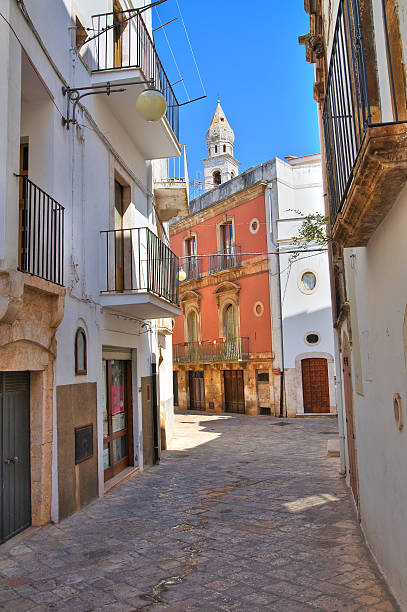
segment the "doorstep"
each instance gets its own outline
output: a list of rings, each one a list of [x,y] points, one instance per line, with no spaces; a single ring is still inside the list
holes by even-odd
[[[139,467],[130,466],[118,474],[104,483],[104,494],[108,493],[117,486],[125,482],[137,473],[139,472]]]
[[[299,413],[295,414],[296,418],[335,418],[339,415],[336,413]]]

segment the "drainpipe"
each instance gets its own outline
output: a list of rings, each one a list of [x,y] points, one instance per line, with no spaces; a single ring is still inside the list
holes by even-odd
[[[152,400],[153,422],[153,432],[154,454],[154,464],[158,464],[160,462],[159,435],[159,427],[160,425],[158,415],[157,387],[157,368],[154,354],[151,366],[152,386]]]
[[[280,256],[277,250],[278,281],[278,294],[280,313],[280,340],[281,338],[280,347],[281,360],[280,371],[280,408],[279,417],[282,418],[284,417],[285,381],[284,377],[285,375],[284,348],[283,323],[282,301],[281,290],[281,279]]]
[[[339,350],[338,330],[334,329],[334,341],[336,380],[335,384],[336,388],[336,396],[338,419],[339,440],[340,448],[340,474],[344,476],[346,475],[345,446],[344,422],[343,407],[342,380],[341,358]]]
[[[273,181],[270,181],[267,185],[267,190],[269,201],[269,214],[270,224],[268,220],[267,222],[269,225],[268,236],[271,246],[276,250],[272,257],[276,256],[276,266],[275,271],[278,275],[278,281],[277,285],[279,314],[280,340],[280,391],[279,414],[280,418],[284,417],[285,385],[284,347],[283,330],[282,304],[281,285],[281,276],[280,257],[278,249],[278,244],[275,243],[274,238],[273,221],[272,200],[271,191],[273,188]]]

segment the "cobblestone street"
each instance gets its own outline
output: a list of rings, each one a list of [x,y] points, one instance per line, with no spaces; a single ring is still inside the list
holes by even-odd
[[[259,417],[198,415],[190,413],[177,415],[176,437],[170,450],[164,453],[160,466],[139,474],[63,522],[34,531],[7,543],[0,550],[0,606],[7,611],[52,610],[76,612],[98,610],[210,611],[223,610],[254,612],[260,610],[284,612],[310,610],[397,610],[363,541],[344,479],[338,475],[339,459],[326,457],[327,440],[335,436],[337,422],[333,419],[297,419],[284,426],[278,419]]]

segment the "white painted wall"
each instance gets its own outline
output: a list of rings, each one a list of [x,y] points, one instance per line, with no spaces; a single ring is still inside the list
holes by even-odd
[[[407,187],[405,187],[397,202],[368,244],[367,248],[347,249],[347,264],[346,269],[348,294],[355,294],[351,308],[356,309],[358,326],[352,325],[352,338],[360,345],[361,371],[357,372],[357,361],[352,357],[352,375],[354,383],[357,376],[361,376],[362,384],[358,393],[354,392],[354,408],[359,476],[361,523],[370,547],[395,594],[403,604],[407,607],[407,470],[407,430],[398,431],[394,417],[393,397],[396,392],[402,396],[404,416],[406,423],[407,389],[406,356],[403,344],[403,323],[407,300],[407,281],[404,263],[407,253],[404,231],[407,223]],[[349,288],[352,280],[354,291]],[[350,254],[354,255],[351,265]]]
[[[103,494],[102,346],[123,347],[132,350],[133,370],[133,395],[135,463],[142,467],[141,381],[141,377],[151,375],[152,354],[158,355],[156,326],[154,322],[144,327],[142,320],[101,311],[100,298],[101,231],[113,228],[114,185],[114,170],[119,171],[129,184],[131,192],[131,202],[125,217],[127,227],[149,227],[156,230],[152,205],[153,175],[151,162],[145,160],[140,151],[141,143],[130,137],[128,132],[106,103],[105,96],[89,96],[83,100],[89,114],[78,112],[78,126],[65,129],[61,120],[66,114],[67,101],[61,90],[63,84],[91,85],[91,77],[85,65],[71,48],[73,39],[71,27],[77,13],[84,26],[91,27],[91,14],[112,10],[110,0],[54,0],[50,3],[40,3],[35,0],[24,0],[28,14],[49,55],[45,54],[14,0],[0,0],[0,6],[30,57],[28,62],[16,38],[4,20],[0,20],[0,75],[3,85],[0,89],[0,268],[15,269],[17,264],[18,226],[18,181],[12,174],[19,171],[19,155],[20,139],[29,139],[29,178],[65,207],[64,268],[66,290],[65,315],[56,335],[58,350],[55,371],[55,386],[87,382],[97,382],[98,416],[99,491]],[[84,376],[76,376],[74,370],[74,337],[79,325],[87,331],[88,373]],[[56,520],[58,513],[56,411],[54,406],[53,486],[52,517]],[[163,387],[168,408],[167,422],[170,428],[172,406],[168,372],[172,372],[172,352],[166,348]],[[151,16],[148,12],[143,14],[151,32]],[[137,0],[132,6],[145,6],[146,0]]]
[[[310,251],[300,255],[296,260],[291,261],[291,254],[283,251],[291,251],[297,248],[291,239],[297,235],[302,222],[301,217],[311,213],[324,213],[324,207],[320,155],[291,159],[287,162],[276,158],[276,177],[273,187],[273,200],[274,234],[280,250],[280,286],[282,309],[283,330],[284,366],[286,373],[286,392],[287,412],[291,417],[304,412],[302,392],[301,359],[313,357],[327,358],[330,390],[330,404],[332,413],[336,411],[333,359],[334,351],[328,258],[327,252],[315,253]],[[302,274],[309,271],[313,272],[317,280],[316,289],[311,293],[304,292],[301,283]],[[320,338],[319,344],[309,345],[304,338],[311,332],[318,334]]]

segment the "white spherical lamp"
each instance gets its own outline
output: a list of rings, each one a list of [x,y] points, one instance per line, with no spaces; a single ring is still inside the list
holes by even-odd
[[[150,122],[156,122],[162,119],[166,112],[167,108],[166,100],[161,92],[155,88],[151,87],[139,94],[136,103],[136,110],[143,119]]]
[[[187,276],[185,271],[184,271],[182,267],[179,270],[178,275],[178,279],[180,282],[184,282],[185,281]]]

